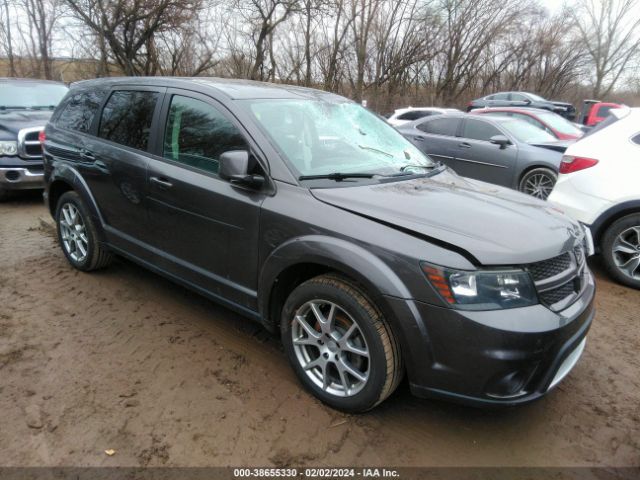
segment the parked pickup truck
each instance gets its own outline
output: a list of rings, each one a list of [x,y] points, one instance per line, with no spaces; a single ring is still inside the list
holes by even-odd
[[[43,181],[42,150],[39,140],[39,134],[44,128],[54,109],[67,92],[67,87],[62,83],[30,79],[0,78],[0,201],[5,199],[13,190],[38,189],[44,188]]]

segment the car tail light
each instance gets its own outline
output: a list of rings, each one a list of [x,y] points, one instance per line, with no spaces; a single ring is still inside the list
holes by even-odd
[[[562,159],[559,170],[560,174],[566,174],[571,173],[582,170],[592,167],[598,163],[598,160],[590,158],[584,157],[577,157],[565,155]]]
[[[46,135],[44,130],[40,131],[38,136],[38,140],[42,146],[44,144],[46,139]]]

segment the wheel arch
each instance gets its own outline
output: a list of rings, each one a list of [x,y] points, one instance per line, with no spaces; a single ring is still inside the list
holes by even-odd
[[[594,244],[599,248],[603,236],[607,229],[616,221],[628,215],[636,213],[640,213],[640,200],[633,200],[631,201],[623,202],[608,209],[599,215],[597,219],[589,226],[592,233]]]
[[[86,207],[95,221],[97,227],[97,231],[100,241],[104,241],[104,232],[102,227],[104,224],[103,219],[96,202],[88,186],[80,173],[70,166],[66,165],[53,171],[49,180],[47,190],[47,205],[51,215],[55,218],[56,209],[60,197],[65,193],[69,191],[73,191],[77,193],[83,201]]]
[[[360,246],[344,240],[318,235],[313,235],[290,240],[273,251],[264,263],[259,280],[259,308],[265,327],[272,332],[277,330],[279,326],[281,309],[290,292],[299,284],[315,276],[331,272],[341,275],[362,289],[383,312],[395,334],[401,336],[403,335],[393,318],[389,318],[389,311],[384,301],[384,295],[390,295],[399,298],[410,298],[409,291],[393,270],[374,254]]]

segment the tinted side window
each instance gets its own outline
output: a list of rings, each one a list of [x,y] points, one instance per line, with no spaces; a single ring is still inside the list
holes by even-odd
[[[455,136],[457,132],[460,120],[461,119],[455,118],[438,118],[433,120],[424,122],[417,126],[417,128],[427,133],[451,136]]]
[[[516,93],[512,93],[511,95],[510,93],[510,100],[513,101],[526,101],[527,99],[524,95]]]
[[[431,112],[419,111],[411,111],[403,114],[398,117],[398,119],[403,120],[417,120],[417,119],[432,115],[432,113]]]
[[[497,128],[490,124],[479,120],[467,119],[463,129],[463,137],[466,138],[478,140],[489,141],[491,137],[502,134]]]
[[[640,133],[638,134],[637,134],[633,137],[631,139],[632,142],[638,145],[640,145]]]
[[[507,93],[501,93],[493,96],[493,100],[508,100],[509,98],[509,94]]]
[[[73,94],[65,103],[55,123],[58,127],[83,132],[88,132],[94,117],[95,116],[104,97],[105,92],[99,91],[92,91]]]
[[[159,94],[151,91],[114,91],[104,107],[101,118],[98,136],[125,146],[141,150],[147,150],[150,131],[153,115]]]
[[[200,100],[176,95],[172,99],[165,132],[163,152],[164,157],[183,164],[209,172],[217,174],[219,156],[226,151],[235,150],[248,150],[248,146],[239,130],[214,107]]]

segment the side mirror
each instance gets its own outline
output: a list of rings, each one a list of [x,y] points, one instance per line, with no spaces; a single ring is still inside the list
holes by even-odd
[[[218,173],[221,178],[228,181],[233,185],[238,185],[256,188],[261,187],[264,182],[264,176],[249,174],[249,167],[250,159],[249,152],[244,150],[226,151],[220,155]]]
[[[493,144],[499,145],[501,149],[505,149],[507,145],[511,145],[512,143],[506,136],[502,135],[496,135],[490,138],[490,142]]]
[[[527,99],[523,100],[523,103],[526,105],[530,105],[532,103],[531,100]]]

